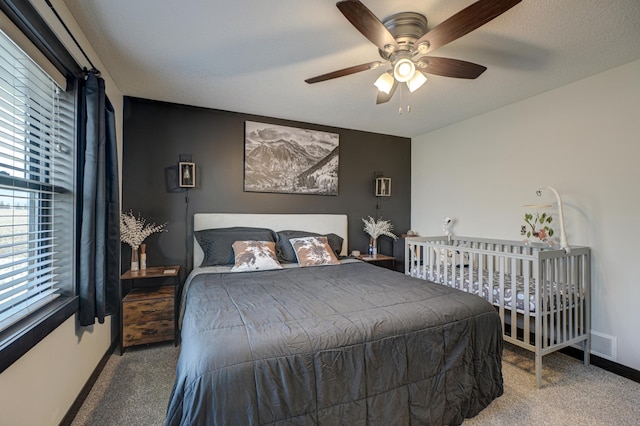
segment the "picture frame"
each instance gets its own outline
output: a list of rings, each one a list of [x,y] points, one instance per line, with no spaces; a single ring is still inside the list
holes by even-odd
[[[338,196],[339,162],[339,134],[321,131],[258,122],[246,121],[245,128],[244,191],[289,194],[321,195]]]
[[[378,197],[387,197],[391,196],[391,178],[382,177],[378,177],[376,180],[376,184],[375,195]]]
[[[191,162],[179,162],[179,186],[182,188],[194,188],[196,185],[196,176],[195,163]]]

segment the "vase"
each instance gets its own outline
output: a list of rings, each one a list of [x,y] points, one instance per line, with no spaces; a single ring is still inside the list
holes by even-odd
[[[146,248],[146,244],[141,244],[140,249],[140,270],[146,270],[147,268],[147,259]]]
[[[378,253],[377,246],[377,239],[372,237],[371,240],[371,255],[374,257],[376,257]]]
[[[131,258],[131,265],[130,269],[133,273],[133,271],[138,271],[139,269],[139,260],[138,247],[132,247]]]

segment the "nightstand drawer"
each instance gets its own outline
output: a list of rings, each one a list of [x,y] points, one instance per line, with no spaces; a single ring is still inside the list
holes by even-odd
[[[155,321],[142,323],[128,324],[124,326],[123,333],[123,346],[125,347],[142,344],[151,343],[169,340],[173,340],[174,336],[174,320],[172,318]]]
[[[126,296],[123,302],[123,316],[124,324],[128,324],[166,319],[173,319],[174,315],[174,298],[172,294],[171,297],[154,298],[150,298],[135,300],[128,300]]]

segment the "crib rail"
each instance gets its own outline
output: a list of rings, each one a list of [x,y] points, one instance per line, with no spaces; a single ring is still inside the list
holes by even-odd
[[[586,247],[572,247],[570,253],[547,246],[514,241],[458,237],[412,237],[406,239],[405,252],[405,274],[452,287],[478,295],[494,305],[501,318],[504,337],[506,341],[535,352],[538,387],[541,387],[542,356],[570,345],[581,344],[585,355],[584,362],[589,364],[590,294],[590,249]]]

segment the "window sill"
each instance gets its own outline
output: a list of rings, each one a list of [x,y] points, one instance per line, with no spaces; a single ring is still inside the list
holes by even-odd
[[[58,327],[71,316],[77,312],[78,306],[78,297],[60,297],[39,310],[38,311],[22,320],[0,333],[0,373],[1,373],[36,345],[50,333]]]

